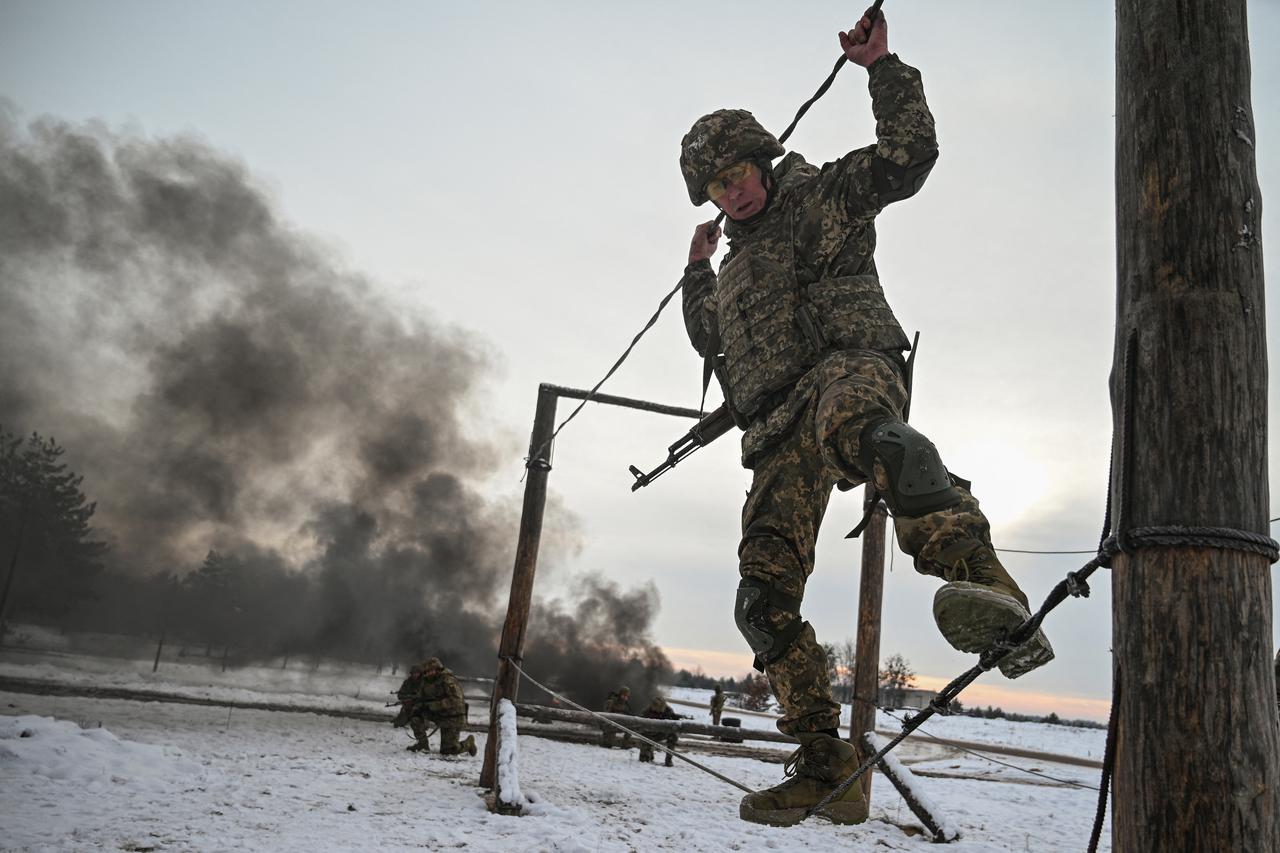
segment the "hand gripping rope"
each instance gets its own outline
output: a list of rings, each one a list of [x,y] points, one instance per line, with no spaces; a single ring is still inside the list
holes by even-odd
[[[597,391],[618,369],[627,358],[641,338],[652,328],[667,305],[680,289],[679,283],[663,297],[654,313],[615,362],[575,408],[555,429],[552,435],[526,461],[526,466],[531,460],[541,458],[548,445],[552,443],[564,427],[578,415],[588,402],[592,401]],[[829,90],[837,74],[848,61],[847,56],[842,52],[831,72],[812,97],[801,106],[792,121],[778,138],[779,143],[785,143],[801,119],[815,102]],[[875,22],[883,0],[876,0],[866,14]],[[708,229],[708,234],[712,234],[726,216],[722,210]]]

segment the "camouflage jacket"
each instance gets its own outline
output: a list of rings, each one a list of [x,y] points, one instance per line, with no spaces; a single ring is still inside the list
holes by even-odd
[[[460,685],[450,670],[445,669],[434,677],[423,675],[415,705],[419,710],[436,717],[446,717],[465,716],[467,708]]]
[[[628,699],[625,699],[615,692],[611,692],[607,697],[604,704],[604,711],[607,713],[613,713],[630,715],[633,713]]]
[[[660,706],[656,703],[651,703],[640,716],[651,719],[662,719],[677,720],[683,718],[678,713],[674,712],[669,705],[664,702]]]
[[[740,251],[750,249],[790,266],[796,286],[803,289],[819,281],[849,276],[871,277],[878,291],[874,253],[876,238],[874,219],[887,203],[914,195],[938,154],[933,118],[927,106],[919,72],[891,54],[873,64],[868,74],[873,113],[877,121],[877,144],[857,149],[817,168],[792,151],[774,168],[775,185],[767,208],[749,221],[727,221],[725,232],[731,249],[722,262],[721,269]],[[789,430],[817,387],[815,372],[841,355],[839,349],[829,352],[786,394],[755,415],[742,440],[743,464],[749,468],[758,456]],[[718,279],[708,260],[688,265],[681,281],[686,328],[694,348],[705,358],[717,324],[713,297]],[[873,347],[898,359],[910,343],[882,298],[878,316],[867,320],[877,326]]]
[[[712,695],[710,699],[710,708],[713,710],[723,710],[725,703],[725,695],[722,691],[721,693]]]

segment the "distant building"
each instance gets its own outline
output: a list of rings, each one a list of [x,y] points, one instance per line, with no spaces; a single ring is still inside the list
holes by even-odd
[[[878,692],[878,702],[881,707],[893,709],[905,709],[918,710],[926,708],[939,694],[935,691],[918,688],[911,688],[893,689],[881,687]]]

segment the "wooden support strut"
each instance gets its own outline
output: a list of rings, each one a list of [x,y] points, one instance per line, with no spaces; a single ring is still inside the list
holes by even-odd
[[[499,647],[499,661],[491,702],[489,730],[479,784],[483,788],[496,788],[495,764],[498,735],[498,701],[505,698],[514,703],[518,695],[519,673],[509,664],[509,659],[521,660],[530,607],[544,512],[550,463],[551,439],[554,428],[557,395],[554,388],[544,384],[539,387],[535,416],[530,442],[530,457],[526,462],[527,473],[522,511],[508,607]]]
[[[866,494],[875,502],[862,535],[862,561],[859,585],[859,603],[855,652],[856,658],[854,677],[849,740],[859,751],[859,764],[875,753],[864,751],[863,738],[866,733],[874,732],[879,680],[879,664],[887,517],[884,502],[875,497],[869,483]],[[868,771],[862,778],[864,795],[869,805],[872,773]]]
[[[701,415],[697,410],[659,404],[637,399],[606,395],[543,383],[539,388],[526,468],[525,490],[508,608],[499,646],[499,661],[491,701],[489,731],[479,783],[480,787],[492,789],[496,787],[495,767],[498,726],[498,701],[504,697],[515,703],[518,693],[519,673],[508,661],[521,659],[530,609],[544,514],[557,403],[560,396],[658,413],[696,419]]]

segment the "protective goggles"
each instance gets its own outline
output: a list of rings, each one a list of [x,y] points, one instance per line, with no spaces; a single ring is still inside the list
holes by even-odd
[[[758,172],[756,165],[748,160],[733,165],[721,171],[710,181],[705,185],[705,192],[710,200],[716,201],[723,197],[730,186],[739,184]]]

